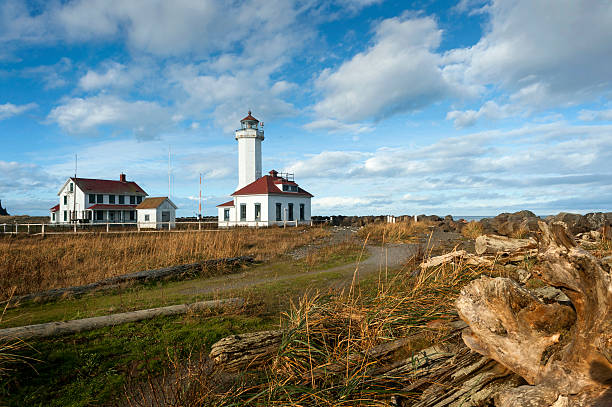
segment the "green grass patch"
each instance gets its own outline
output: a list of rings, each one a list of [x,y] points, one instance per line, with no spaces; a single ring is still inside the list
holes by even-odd
[[[278,319],[270,316],[238,315],[221,315],[211,316],[185,315],[180,317],[158,318],[137,323],[130,323],[52,339],[29,341],[31,348],[22,351],[23,355],[40,360],[29,365],[23,364],[17,365],[9,377],[4,378],[0,387],[0,397],[10,406],[88,406],[105,404],[117,397],[123,396],[123,386],[128,378],[143,378],[148,374],[159,374],[168,364],[171,356],[185,361],[191,353],[208,352],[213,343],[226,336],[243,332],[271,329],[278,324]]]

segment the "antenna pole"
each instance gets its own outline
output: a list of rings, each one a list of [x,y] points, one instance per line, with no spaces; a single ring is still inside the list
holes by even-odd
[[[75,174],[74,179],[73,185],[74,183],[72,196],[73,204],[73,209],[72,214],[74,218],[74,220],[75,224],[77,219],[76,212],[76,187],[77,167],[77,155],[75,152]]]
[[[170,198],[171,192],[171,146],[169,146],[168,157],[168,198]]]

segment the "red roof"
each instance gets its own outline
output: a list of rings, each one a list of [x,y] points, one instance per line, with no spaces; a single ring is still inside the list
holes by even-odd
[[[258,120],[251,115],[251,111],[249,109],[247,116],[241,120],[241,122],[246,121],[252,121],[259,122]]]
[[[139,185],[132,181],[126,181],[126,182],[111,180],[92,179],[78,178],[71,178],[83,192],[120,194],[129,194],[148,195]]]
[[[257,180],[234,192],[231,196],[244,195],[258,195],[265,194],[280,195],[313,197],[313,195],[298,187],[298,192],[284,192],[275,185],[276,181],[282,179],[277,177],[273,177],[269,175],[265,175]]]
[[[86,208],[89,210],[131,210],[135,209],[137,205],[125,205],[103,204],[96,204]]]
[[[54,207],[50,208],[50,211],[53,212],[57,212],[59,210],[60,206],[59,204],[55,205]]]
[[[218,207],[233,207],[234,205],[234,201],[232,200],[229,201],[219,205],[216,206]]]

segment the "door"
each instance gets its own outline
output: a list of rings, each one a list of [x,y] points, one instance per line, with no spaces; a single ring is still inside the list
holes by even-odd
[[[170,212],[168,211],[162,211],[162,222],[170,222]]]

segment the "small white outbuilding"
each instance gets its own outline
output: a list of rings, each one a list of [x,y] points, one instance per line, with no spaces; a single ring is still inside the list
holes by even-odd
[[[175,228],[176,211],[177,207],[168,197],[151,197],[146,199],[136,207],[138,220],[138,226],[141,228],[155,228],[159,229],[164,228]]]

